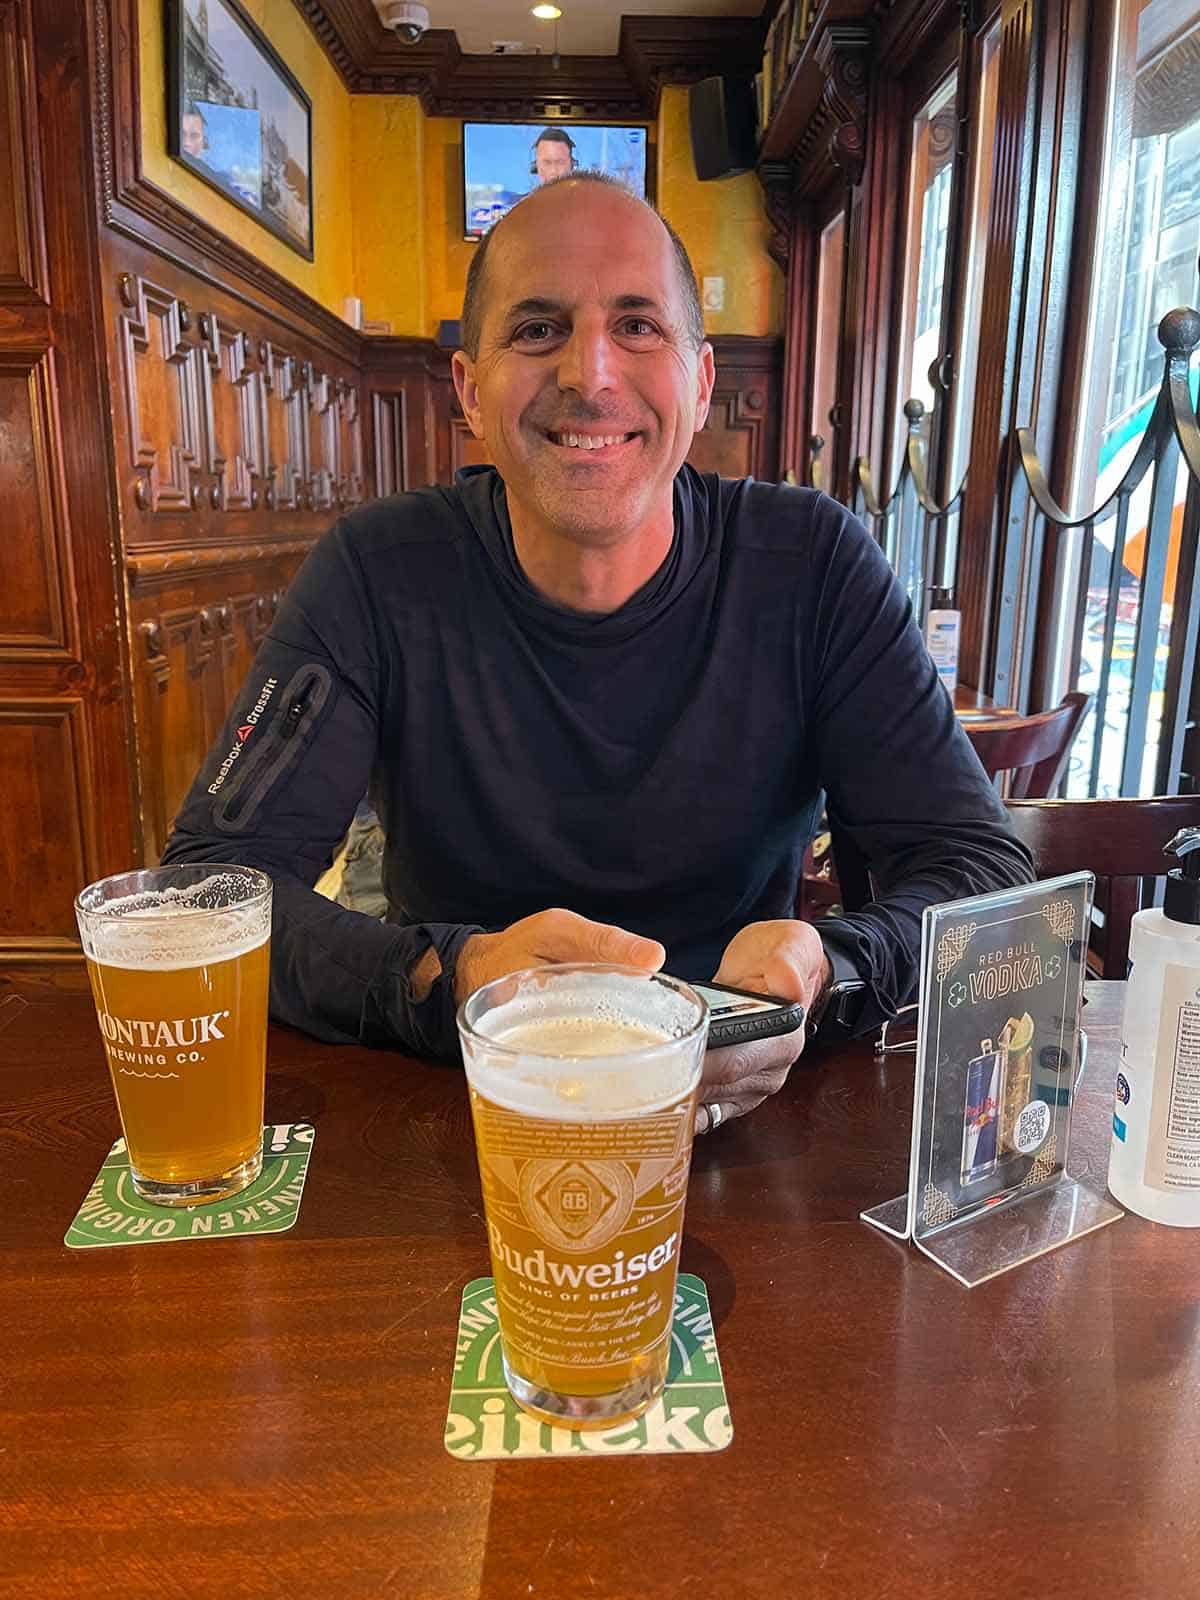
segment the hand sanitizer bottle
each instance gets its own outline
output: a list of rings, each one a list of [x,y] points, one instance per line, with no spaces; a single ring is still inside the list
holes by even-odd
[[[1130,966],[1122,1027],[1122,1057],[1116,1080],[1108,1188],[1122,1205],[1148,1219],[1176,1226],[1200,1226],[1200,828],[1184,828],[1166,845],[1164,853],[1181,863],[1167,874],[1163,910],[1147,909],[1136,914],[1131,921]]]
[[[930,595],[930,607],[926,619],[926,643],[940,679],[953,701],[957,684],[957,672],[961,615],[958,610],[952,609],[950,590],[934,586]]]

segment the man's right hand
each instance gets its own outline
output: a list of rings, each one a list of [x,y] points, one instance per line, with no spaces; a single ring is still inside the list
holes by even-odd
[[[612,925],[595,922],[562,908],[535,913],[496,933],[471,935],[461,947],[456,964],[454,986],[456,1003],[460,1003],[479,986],[513,972],[550,963],[573,962],[612,963],[634,967],[650,972],[659,970],[666,958],[663,945]]]

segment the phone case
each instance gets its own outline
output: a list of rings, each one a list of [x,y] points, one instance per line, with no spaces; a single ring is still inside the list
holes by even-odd
[[[794,1031],[802,1026],[807,1012],[801,1003],[787,1001],[774,996],[756,994],[709,981],[703,987],[732,995],[743,995],[751,999],[771,1001],[778,1009],[746,1016],[714,1017],[710,1019],[708,1042],[710,1048],[752,1040],[777,1036]]]

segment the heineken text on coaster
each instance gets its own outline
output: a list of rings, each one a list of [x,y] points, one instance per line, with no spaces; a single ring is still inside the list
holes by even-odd
[[[115,1142],[63,1240],[68,1247],[79,1249],[223,1236],[279,1233],[292,1228],[298,1213],[315,1132],[312,1123],[292,1123],[264,1127],[262,1172],[254,1183],[230,1199],[181,1208],[157,1206],[139,1196],[133,1188],[124,1140]]]
[[[505,1386],[493,1278],[484,1276],[468,1282],[463,1293],[445,1436],[447,1452],[461,1459],[484,1460],[642,1453],[701,1453],[719,1451],[730,1443],[733,1433],[705,1285],[699,1277],[682,1272],[678,1275],[666,1387],[661,1397],[642,1415],[599,1431],[578,1431],[542,1421],[519,1408]]]

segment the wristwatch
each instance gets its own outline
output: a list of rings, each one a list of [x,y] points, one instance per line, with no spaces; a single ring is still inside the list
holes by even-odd
[[[830,962],[830,976],[809,1007],[806,1019],[807,1037],[811,1040],[819,1034],[822,1039],[851,1037],[855,1032],[868,995],[868,986],[848,957],[835,947],[825,944],[825,952]]]

